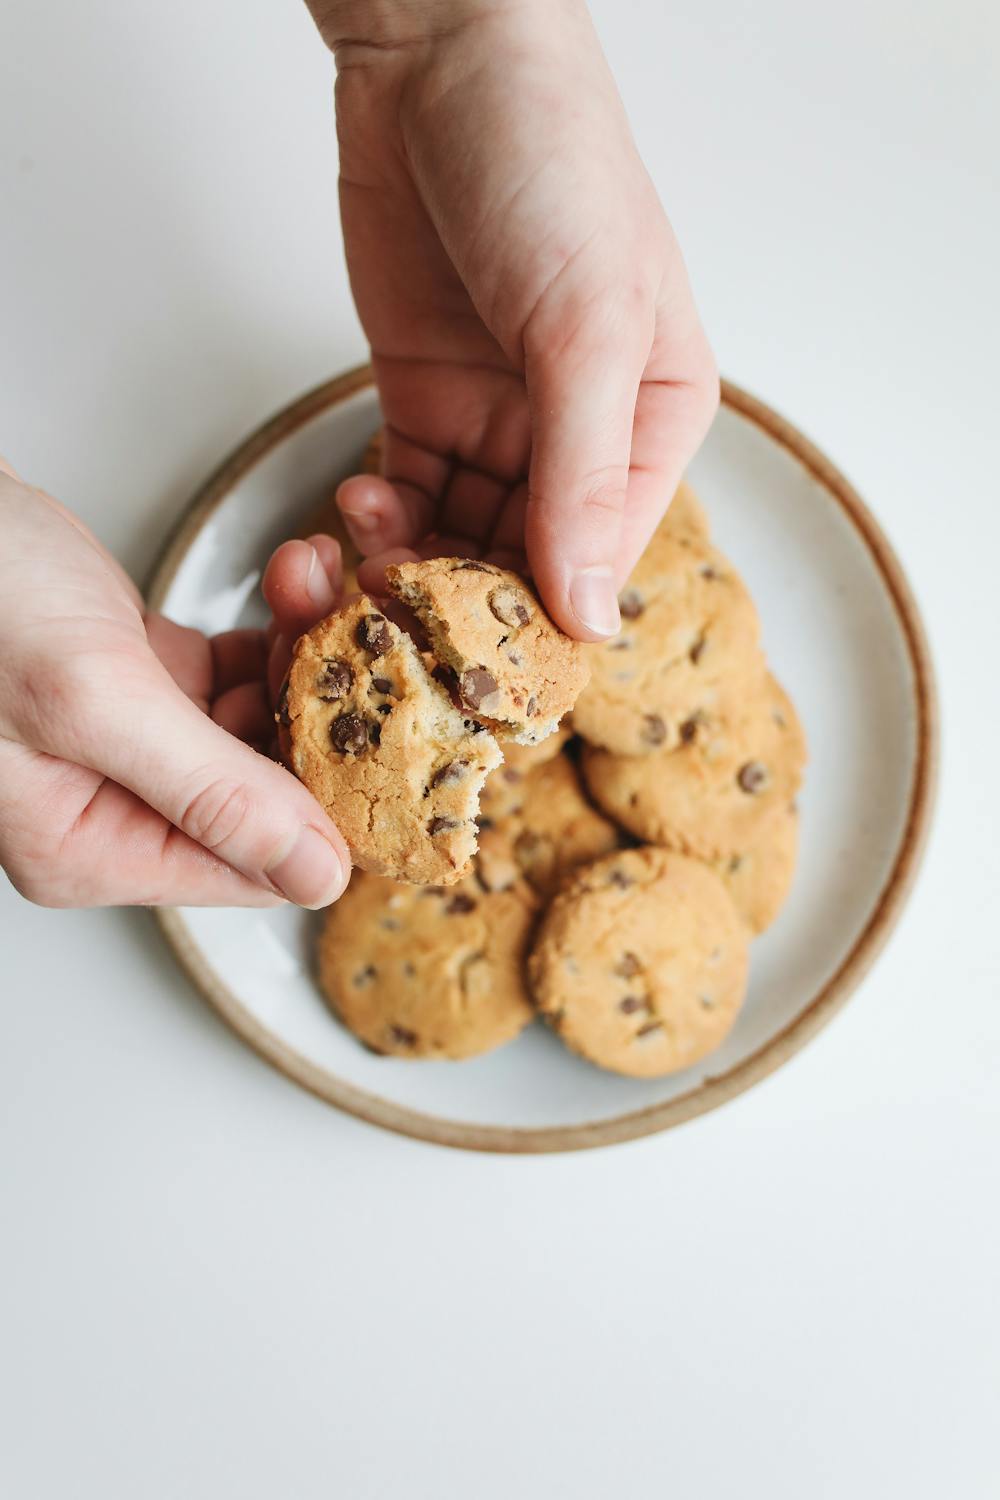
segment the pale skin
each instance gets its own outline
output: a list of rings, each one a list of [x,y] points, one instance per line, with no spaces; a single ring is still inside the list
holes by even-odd
[[[718,404],[718,379],[676,241],[640,159],[582,0],[307,0],[321,34],[336,57],[343,232],[354,297],[369,341],[387,430],[383,477],[355,476],[341,484],[337,502],[362,555],[361,585],[377,593],[386,561],[433,553],[481,555],[531,572],[551,615],[571,636],[597,641],[618,629],[617,592],[662,515]],[[72,514],[0,465],[0,862],[23,895],[45,905],[157,904],[324,905],[337,898],[350,876],[350,857],[336,826],[293,776],[269,758],[272,696],[296,635],[334,608],[340,595],[340,550],[330,536],[286,543],[272,556],[263,585],[274,618],[269,632],[232,632],[212,640],[148,612],[124,571]]]

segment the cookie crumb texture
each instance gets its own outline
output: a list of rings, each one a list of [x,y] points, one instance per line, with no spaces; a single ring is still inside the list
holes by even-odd
[[[379,1053],[408,1058],[462,1059],[481,1054],[513,1039],[534,1016],[523,977],[526,947],[535,915],[536,900],[523,882],[502,880],[495,889],[478,872],[456,886],[416,888],[362,873],[355,876],[343,898],[328,912],[320,942],[319,969],[322,988],[336,1014],[365,1045]]]
[[[476,848],[479,793],[488,773],[501,762],[500,750],[490,733],[464,719],[426,668],[410,638],[382,615],[369,598],[361,597],[299,639],[278,714],[291,767],[338,824],[360,869],[408,882],[445,885],[463,878]]]
[[[529,745],[549,736],[576,701],[590,674],[585,647],[562,633],[545,612],[537,595],[525,580],[513,572],[471,559],[440,558],[388,567],[385,574],[390,592],[414,610],[426,630],[436,657],[454,674],[454,692],[463,709],[488,724],[497,734]]]
[[[749,934],[719,876],[705,865],[666,849],[642,848],[610,856],[580,871],[554,900],[541,926],[529,960],[530,983],[539,1010],[569,1047],[600,1067],[631,1076],[652,1078],[687,1068],[719,1046],[734,1023],[746,992]]]

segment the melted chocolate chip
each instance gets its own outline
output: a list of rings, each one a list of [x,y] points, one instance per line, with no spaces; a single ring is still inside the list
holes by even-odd
[[[702,721],[699,715],[696,713],[680,725],[679,731],[680,739],[683,744],[689,744],[693,742],[697,736],[698,730]]]
[[[392,693],[393,689],[392,681],[384,677],[373,677],[371,681],[371,685],[374,690],[384,695],[388,695]]]
[[[368,726],[363,718],[356,714],[347,714],[334,719],[330,727],[330,738],[335,749],[342,753],[361,754],[368,746]]]
[[[661,745],[667,738],[667,727],[662,717],[650,714],[644,716],[641,738],[650,745]]]
[[[392,704],[386,703],[382,703],[377,706],[376,712],[386,716],[392,712]]]
[[[370,742],[374,745],[379,745],[381,737],[382,727],[380,723],[376,721],[370,721],[368,727],[368,733]]]
[[[468,765],[467,761],[461,759],[448,762],[436,771],[430,781],[430,785],[433,789],[443,785],[455,783],[463,779]]]
[[[479,709],[484,701],[498,691],[498,684],[492,674],[483,667],[469,668],[462,674],[459,686],[460,695],[466,707],[473,710]]]
[[[428,825],[428,831],[432,837],[444,832],[455,830],[461,826],[460,820],[453,818],[439,815],[432,818]]]
[[[349,691],[353,682],[353,673],[347,661],[337,659],[326,659],[324,666],[316,681],[316,690],[321,701],[337,701]]]
[[[363,618],[357,627],[356,638],[359,645],[377,657],[386,653],[390,648],[392,643],[390,629],[385,617],[379,614],[371,614]]]
[[[614,869],[609,876],[609,883],[622,889],[630,887],[633,882],[621,869]]]
[[[496,588],[488,597],[488,606],[491,612],[500,622],[513,628],[522,627],[530,623],[531,611],[525,596],[513,588]]]
[[[356,987],[360,987],[364,986],[376,977],[377,970],[373,965],[368,964],[354,975],[353,981]]]
[[[699,635],[690,648],[688,653],[691,663],[697,665],[707,645],[707,638],[703,635]]]
[[[644,612],[645,606],[643,599],[637,590],[631,588],[626,590],[618,597],[619,609],[622,617],[628,619],[636,619]]]
[[[633,995],[628,995],[619,1002],[619,1010],[625,1014],[631,1014],[648,1008],[646,1003],[641,997]]]
[[[767,768],[758,761],[751,761],[744,764],[738,771],[737,780],[739,786],[746,794],[755,795],[762,791],[767,786],[769,779]]]
[[[409,1029],[396,1024],[392,1024],[389,1029],[392,1040],[397,1045],[408,1047],[412,1047],[417,1043],[418,1039],[417,1033]]]
[[[286,728],[290,726],[291,721],[288,709],[289,678],[286,676],[279,693],[277,704],[276,717],[279,724]]]
[[[477,904],[474,898],[465,893],[457,893],[445,907],[446,914],[463,914],[473,911]]]

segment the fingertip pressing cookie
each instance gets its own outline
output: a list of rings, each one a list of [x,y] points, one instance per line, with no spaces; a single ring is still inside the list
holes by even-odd
[[[402,1057],[454,1059],[473,1057],[513,1039],[534,1016],[523,977],[524,955],[538,904],[527,886],[515,879],[494,889],[476,873],[456,886],[415,888],[363,873],[355,876],[341,900],[328,911],[319,945],[319,978],[330,1005],[347,1027],[373,1051]]]
[[[504,738],[509,737],[529,745],[553,733],[587,681],[589,673],[584,647],[557,629],[529,584],[519,575],[484,562],[457,558],[437,558],[388,567],[385,574],[389,591],[414,611],[427,631],[436,658],[455,674],[456,692],[464,708]]]
[[[476,848],[478,797],[487,774],[501,763],[500,751],[489,732],[463,718],[438,682],[431,677],[411,639],[362,596],[299,639],[277,714],[286,760],[339,826],[360,869],[416,883],[449,884],[464,876]]]
[[[720,713],[706,712],[692,717],[676,748],[653,755],[623,756],[586,746],[580,762],[585,784],[599,807],[639,838],[711,861],[745,853],[760,836],[771,818],[784,815],[799,789],[806,756],[805,735],[792,703],[772,674],[763,670],[743,685]]]
[[[617,826],[595,809],[585,795],[576,768],[566,756],[558,756],[523,774],[505,764],[491,774],[482,793],[480,826],[496,831],[508,840],[512,857],[521,873],[542,896],[552,896],[571,869],[615,850],[621,842]]]
[[[744,997],[747,979],[749,934],[719,876],[705,865],[670,851],[650,847],[621,852],[580,869],[555,898],[540,926],[529,957],[529,981],[537,1007],[570,1048],[601,1067],[631,1076],[653,1077],[687,1068],[718,1046],[733,1025]]]
[[[760,666],[759,625],[755,607],[738,573],[706,540],[663,529],[655,535],[618,599],[623,625],[617,636],[588,649],[592,675],[573,712],[574,729],[588,742],[622,755],[642,755],[678,745],[689,721],[699,712],[719,711],[729,697]]]

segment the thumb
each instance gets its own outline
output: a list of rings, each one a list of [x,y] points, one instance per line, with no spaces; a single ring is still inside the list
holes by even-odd
[[[533,358],[526,344],[525,374],[532,424],[532,448],[525,539],[530,567],[548,611],[568,634],[584,640],[599,640],[615,634],[620,627],[616,566],[623,532],[634,416],[641,377],[649,346],[631,330],[617,338],[606,326],[590,332],[585,325],[581,333],[555,350],[542,344]]]
[[[327,906],[342,893],[350,874],[350,856],[342,837],[317,801],[289,772],[257,753],[214,723],[181,692],[153,655],[119,667],[115,679],[100,668],[89,683],[74,677],[71,706],[50,699],[44,750],[90,768],[132,791],[181,831],[252,880],[304,907]]]

